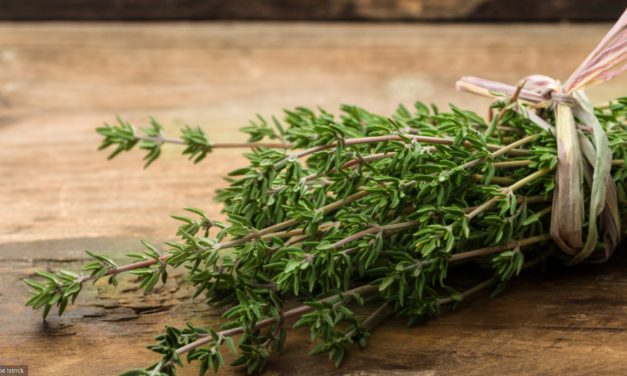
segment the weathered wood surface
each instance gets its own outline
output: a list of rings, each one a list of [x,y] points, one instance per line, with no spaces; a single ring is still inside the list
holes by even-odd
[[[624,2],[617,0],[525,0],[310,0],[117,0],[113,2],[106,0],[3,0],[0,4],[0,19],[7,20],[200,20],[214,19],[235,20],[374,20],[378,21],[401,20],[406,21],[417,20],[512,21],[615,20],[625,8]]]
[[[565,26],[468,26],[236,24],[140,25],[0,24],[0,289],[0,364],[29,364],[31,375],[110,375],[155,359],[145,347],[166,323],[181,325],[187,318],[204,325],[218,322],[219,313],[191,300],[182,280],[172,280],[157,294],[143,297],[129,280],[117,291],[104,286],[87,287],[76,305],[63,318],[52,317],[43,325],[38,312],[22,307],[28,293],[20,281],[40,269],[77,268],[84,259],[83,249],[92,249],[120,256],[136,247],[140,238],[156,241],[172,238],[176,223],[166,217],[186,206],[205,207],[211,216],[219,218],[219,207],[212,202],[213,189],[222,185],[220,177],[243,162],[236,151],[220,151],[198,166],[190,165],[171,148],[156,165],[144,171],[138,153],[107,162],[104,154],[94,151],[99,140],[92,129],[119,114],[137,123],[146,123],[150,114],[167,124],[170,131],[185,123],[204,126],[215,141],[238,137],[236,129],[257,112],[267,115],[295,105],[320,106],[333,110],[343,101],[390,113],[398,102],[433,101],[444,106],[448,101],[483,111],[485,100],[454,92],[454,79],[465,74],[482,75],[514,83],[527,74],[540,73],[565,78],[600,38],[609,25]],[[507,293],[493,300],[481,296],[454,312],[415,328],[405,329],[402,321],[389,322],[376,331],[367,350],[355,351],[338,371],[323,358],[307,358],[303,332],[296,332],[282,359],[269,364],[269,374],[295,375],[455,375],[518,374],[627,375],[627,258],[619,252],[609,265],[556,269],[556,275],[528,275],[512,283]],[[624,76],[589,93],[594,100],[601,101],[626,93]],[[184,374],[197,372],[189,367]]]

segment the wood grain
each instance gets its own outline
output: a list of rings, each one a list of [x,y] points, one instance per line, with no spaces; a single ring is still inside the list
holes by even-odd
[[[399,102],[410,104],[417,99],[445,106],[449,101],[484,113],[485,100],[453,91],[455,79],[469,73],[514,83],[527,74],[542,73],[565,79],[610,25],[494,25],[332,25],[219,23],[215,24],[0,24],[0,285],[0,364],[29,364],[31,375],[114,374],[128,368],[147,365],[154,357],[144,348],[166,323],[181,325],[187,318],[204,325],[218,322],[219,313],[189,299],[189,288],[178,278],[153,295],[144,297],[128,279],[118,291],[101,285],[86,289],[77,306],[62,318],[52,317],[44,326],[38,314],[22,306],[27,293],[19,281],[40,269],[77,268],[84,259],[83,249],[92,249],[118,256],[137,248],[139,237],[156,242],[171,238],[177,223],[167,217],[187,206],[204,207],[212,217],[220,217],[219,206],[211,202],[214,189],[223,185],[221,176],[244,163],[237,150],[220,151],[198,166],[191,165],[170,148],[155,166],[143,171],[140,154],[125,155],[109,163],[95,150],[99,140],[93,129],[118,114],[138,124],[147,124],[149,114],[161,120],[172,134],[183,124],[202,125],[215,141],[242,137],[235,131],[258,112],[266,116],[297,105],[321,106],[334,111],[344,101],[389,114]],[[415,329],[405,329],[402,321],[393,321],[374,333],[369,349],[355,352],[338,371],[323,359],[307,357],[302,332],[296,332],[282,359],[270,363],[269,374],[294,375],[451,375],[522,374],[623,375],[627,373],[627,293],[626,258],[619,252],[609,265],[555,269],[556,275],[529,275],[513,283],[505,295],[491,301],[483,297]],[[625,93],[625,76],[589,92],[594,101],[603,101]]]

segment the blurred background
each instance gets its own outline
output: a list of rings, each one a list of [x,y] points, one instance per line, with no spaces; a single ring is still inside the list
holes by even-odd
[[[361,21],[496,21],[504,22],[521,21],[606,21],[615,19],[625,5],[624,1],[613,0],[458,0],[247,0],[55,0],[2,0],[0,4],[0,18],[6,20],[240,20]]]
[[[0,205],[8,209],[0,217],[0,242],[107,236],[169,237],[177,225],[163,217],[189,206],[207,208],[210,215],[220,217],[220,208],[211,201],[213,189],[223,185],[222,176],[242,163],[241,150],[220,151],[200,165],[189,165],[176,147],[167,148],[159,163],[144,171],[140,153],[132,153],[108,162],[105,153],[96,151],[99,140],[94,128],[115,120],[117,114],[139,127],[148,124],[151,115],[164,124],[169,136],[177,136],[182,125],[202,126],[214,141],[242,140],[244,136],[237,130],[257,115],[282,117],[282,110],[302,106],[337,112],[340,103],[354,104],[388,115],[401,103],[410,106],[418,100],[446,108],[450,102],[486,115],[487,99],[455,91],[455,80],[467,74],[514,84],[529,74],[544,74],[565,80],[606,33],[625,8],[625,1],[607,0],[273,0],[257,1],[235,0],[0,0]],[[594,101],[604,101],[624,94],[627,81],[624,76],[588,91]]]

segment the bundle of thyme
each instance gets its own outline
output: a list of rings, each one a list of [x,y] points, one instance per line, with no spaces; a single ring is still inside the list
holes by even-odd
[[[118,273],[131,272],[148,294],[174,268],[186,268],[196,296],[213,305],[230,307],[223,315],[228,322],[220,328],[201,328],[189,323],[183,328],[167,327],[150,349],[162,357],[147,368],[128,371],[126,375],[174,375],[184,356],[199,364],[201,375],[225,365],[224,352],[232,352],[232,366],[243,367],[250,373],[260,372],[270,357],[282,350],[289,327],[308,327],[314,344],[311,354],[325,353],[338,366],[352,343],[365,347],[371,329],[390,315],[405,317],[411,325],[431,317],[486,288],[500,293],[508,280],[550,256],[562,257],[569,262],[607,259],[617,245],[627,213],[627,120],[627,96],[591,109],[582,93],[539,92],[524,86],[539,81],[527,80],[515,88],[484,91],[497,99],[490,105],[488,120],[453,106],[447,112],[417,102],[411,110],[401,105],[392,116],[381,116],[354,106],[342,106],[340,115],[300,108],[285,112],[284,122],[260,118],[241,130],[250,136],[246,144],[213,144],[201,128],[184,127],[178,139],[167,138],[156,119],[141,131],[123,120],[97,129],[103,137],[102,148],[115,147],[110,157],[137,147],[146,151],[146,166],[158,158],[165,144],[183,144],[183,153],[197,163],[219,147],[249,147],[247,166],[229,173],[227,187],[218,191],[216,199],[224,205],[225,223],[208,218],[201,209],[188,208],[189,215],[173,217],[181,223],[175,240],[158,247],[143,241],[144,251],[128,255],[135,261],[121,266],[109,257],[89,252],[91,261],[83,267],[83,275],[63,270],[57,273],[39,272],[40,280],[26,280],[34,294],[27,304],[47,315],[54,305],[60,314],[75,300],[85,283],[106,279],[115,286]],[[581,214],[579,234],[596,234],[591,247],[555,223],[555,194],[567,192],[555,170],[563,166],[563,149],[581,149],[578,205],[591,210]],[[453,277],[460,264],[476,268],[485,278],[470,288],[460,288]],[[566,146],[562,137],[565,105],[571,111],[574,140]],[[466,79],[460,85],[476,93],[488,82]],[[608,161],[605,176],[601,159]],[[600,198],[598,179],[604,184]],[[564,103],[572,97],[578,104]]]

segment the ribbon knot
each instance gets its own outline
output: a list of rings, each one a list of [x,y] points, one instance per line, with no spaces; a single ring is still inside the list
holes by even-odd
[[[551,98],[555,104],[560,104],[568,106],[573,107],[577,105],[575,98],[570,94],[566,94],[555,91],[550,91]]]
[[[566,92],[560,81],[544,75],[533,75],[525,78],[522,82],[522,89],[536,93],[540,96],[545,98],[546,102],[539,104],[543,107],[549,107],[555,104],[562,104],[570,106],[576,106],[576,101],[571,93]]]
[[[607,260],[620,242],[620,222],[616,187],[611,176],[611,152],[606,134],[594,114],[594,110],[583,89],[609,80],[627,69],[627,10],[620,18],[591,53],[580,65],[564,84],[550,77],[535,74],[524,79],[518,87],[475,77],[462,77],[456,84],[458,90],[498,99],[504,96],[530,104],[526,113],[529,119],[544,129],[551,131],[557,140],[558,161],[551,217],[551,236],[563,252],[571,256],[570,264],[584,261],[601,262]],[[556,121],[555,128],[533,110],[534,108],[553,109]],[[584,207],[584,184],[589,187],[589,206],[586,214]],[[583,231],[585,221],[588,223],[585,241]],[[598,242],[603,242],[603,251],[597,251]]]

